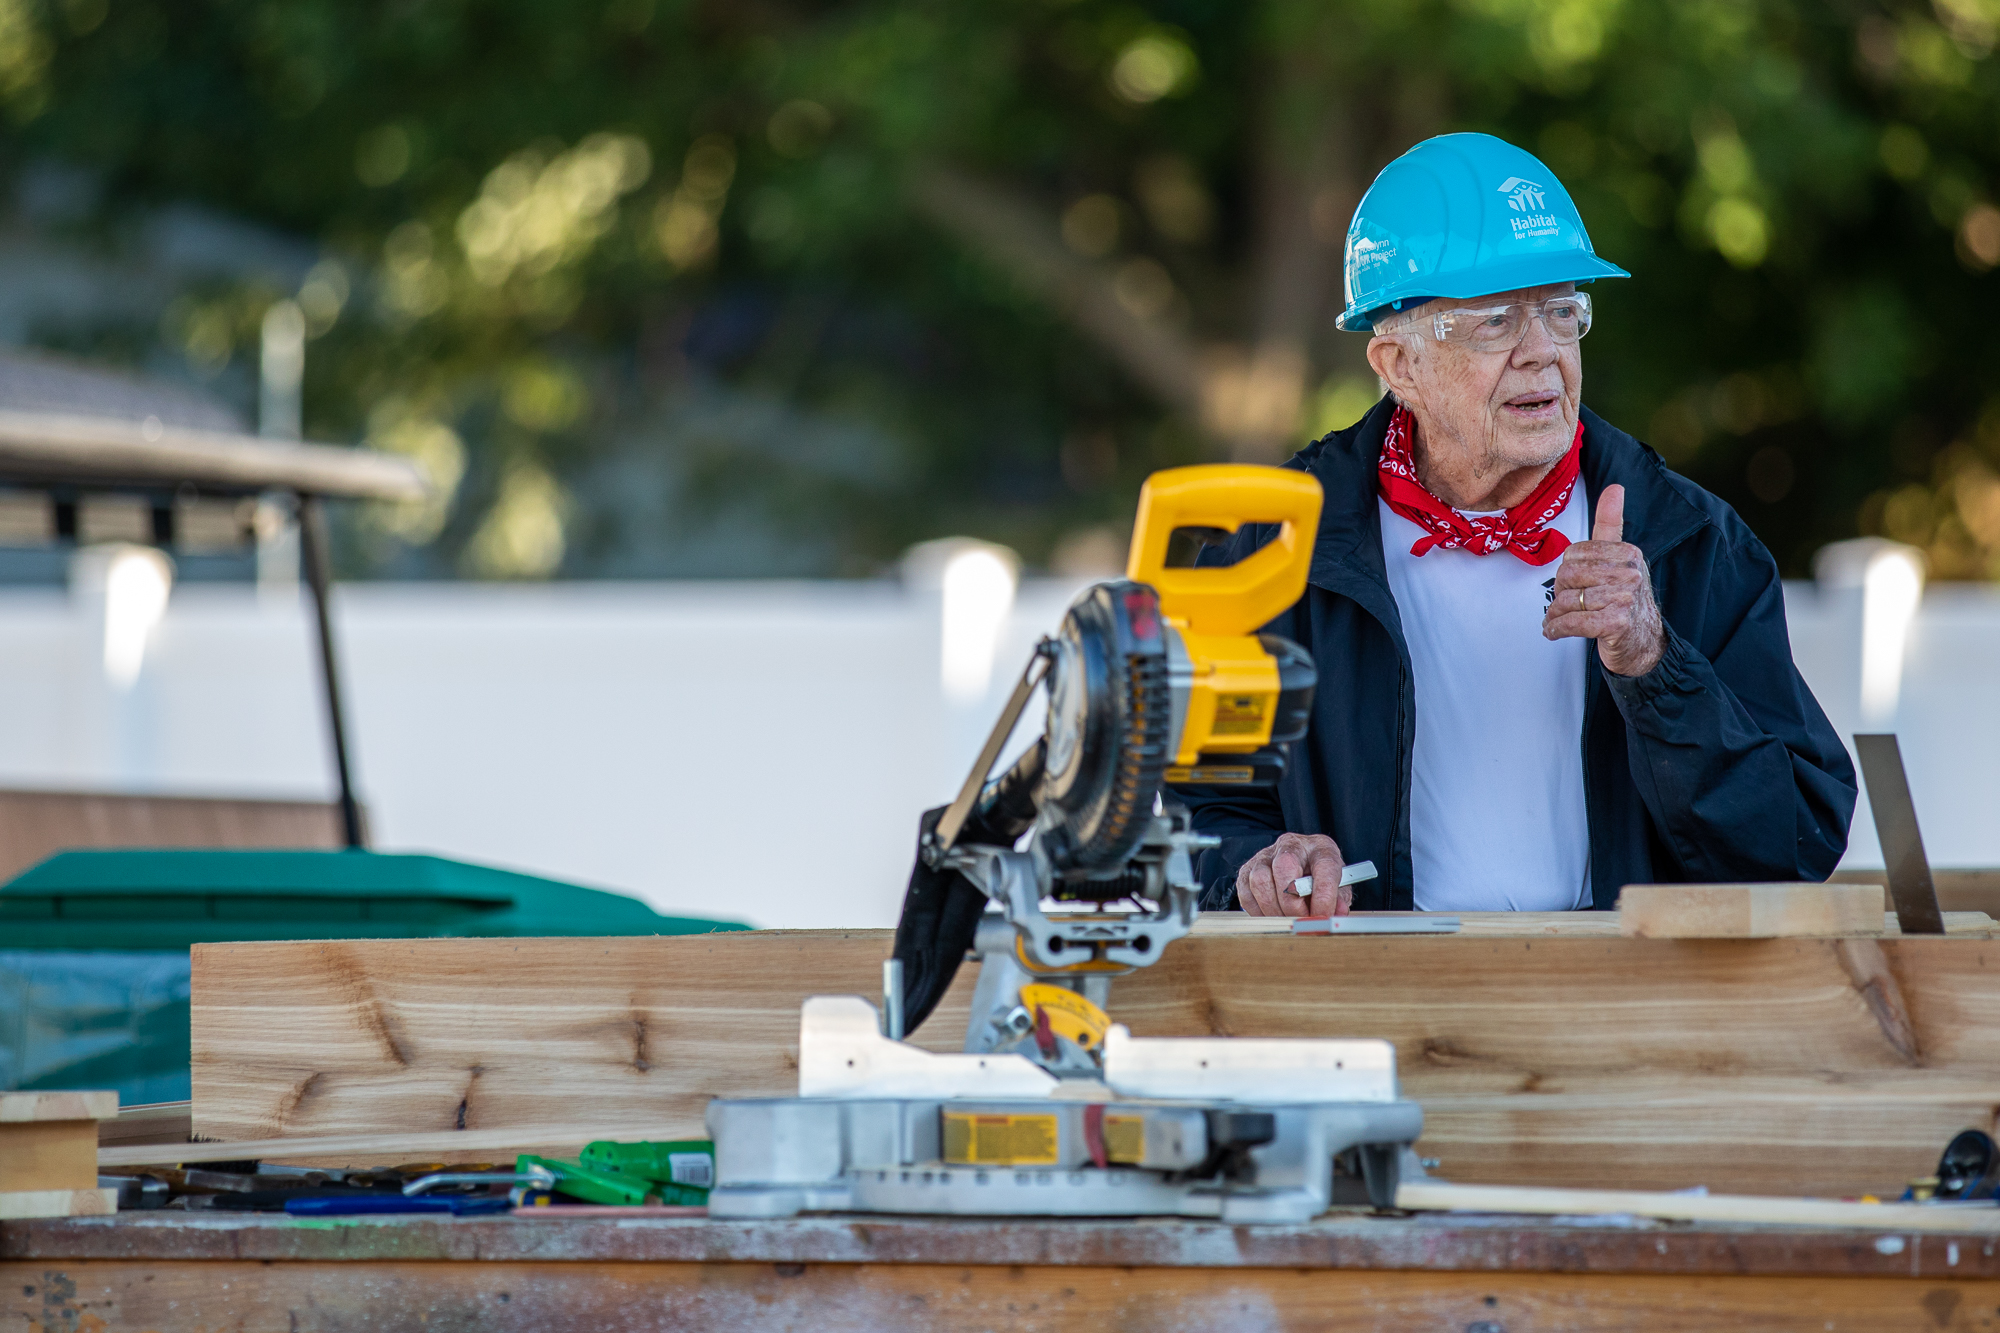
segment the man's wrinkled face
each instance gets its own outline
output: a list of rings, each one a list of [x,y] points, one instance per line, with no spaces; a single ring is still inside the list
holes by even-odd
[[[1379,358],[1372,343],[1369,359],[1416,416],[1434,445],[1451,443],[1494,466],[1509,468],[1538,466],[1558,460],[1570,447],[1580,415],[1581,371],[1579,343],[1557,344],[1539,317],[1529,320],[1520,344],[1509,351],[1479,350],[1467,343],[1440,340],[1432,335],[1432,315],[1451,309],[1474,311],[1516,303],[1537,305],[1551,297],[1575,293],[1575,284],[1566,282],[1467,299],[1438,299],[1419,307],[1408,330],[1424,335],[1418,339],[1391,333],[1376,340],[1400,343],[1406,355]],[[1385,363],[1401,373],[1385,373]]]

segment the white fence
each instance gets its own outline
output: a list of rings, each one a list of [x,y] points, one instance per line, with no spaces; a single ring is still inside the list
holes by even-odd
[[[665,911],[735,917],[763,925],[878,926],[894,923],[920,811],[949,797],[1037,634],[1053,627],[1077,585],[1029,581],[1002,620],[986,695],[953,703],[940,683],[940,594],[889,583],[773,583],[345,586],[336,595],[356,768],[380,847],[445,853],[635,893]],[[176,587],[135,683],[121,690],[106,677],[102,604],[53,590],[0,593],[0,785],[321,797],[331,788],[308,625],[299,605],[230,586]],[[2000,865],[2000,779],[1991,758],[2000,746],[2000,594],[1982,589],[1931,588],[1908,632],[1893,728],[1899,731],[1934,864]],[[1804,672],[1844,735],[1859,722],[1861,616],[1857,593],[1798,584],[1787,590],[1795,647]],[[1880,864],[1864,799],[1848,863]]]

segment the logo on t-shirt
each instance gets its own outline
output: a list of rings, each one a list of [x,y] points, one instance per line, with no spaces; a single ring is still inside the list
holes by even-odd
[[[1542,581],[1541,585],[1545,593],[1545,609],[1552,604],[1555,593],[1555,578]]]

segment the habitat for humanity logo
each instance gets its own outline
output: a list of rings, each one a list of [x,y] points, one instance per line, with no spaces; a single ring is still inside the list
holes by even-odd
[[[1538,183],[1517,177],[1510,177],[1498,187],[1498,192],[1507,195],[1510,209],[1523,216],[1509,218],[1510,226],[1514,235],[1522,237],[1555,235],[1559,229],[1559,222],[1552,215],[1536,211],[1546,207],[1546,199],[1543,187]]]
[[[1511,177],[1499,186],[1499,192],[1510,195],[1509,207],[1518,212],[1531,212],[1545,207],[1545,195],[1540,184],[1516,177]]]

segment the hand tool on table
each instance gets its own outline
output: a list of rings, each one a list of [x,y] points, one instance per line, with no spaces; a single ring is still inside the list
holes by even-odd
[[[1944,934],[1944,924],[1917,820],[1897,737],[1893,734],[1855,734],[1854,739],[1885,864],[1885,879],[1902,934]]]
[[[482,1215],[507,1211],[514,1203],[511,1193],[495,1187],[514,1186],[549,1189],[559,1180],[555,1171],[536,1164],[511,1173],[480,1170],[431,1172],[403,1183],[400,1193],[352,1193],[336,1196],[320,1190],[284,1201],[284,1210],[288,1215],[313,1217],[417,1214]],[[474,1194],[432,1194],[439,1186],[488,1186],[487,1192]]]
[[[576,1163],[523,1154],[517,1158],[517,1171],[524,1175],[538,1169],[552,1177],[545,1190],[597,1204],[642,1205],[654,1191],[652,1183],[644,1178],[596,1169]]]
[[[393,1194],[358,1195],[350,1197],[306,1197],[287,1200],[284,1204],[285,1213],[292,1216],[320,1217],[416,1214],[444,1214],[462,1216],[501,1213],[513,1207],[509,1194],[410,1197]]]
[[[705,1206],[714,1180],[714,1144],[708,1140],[654,1141],[633,1142],[596,1141],[586,1145],[578,1160],[583,1167],[592,1171],[632,1177],[649,1184],[663,1206]]]
[[[1905,1201],[1967,1204],[1982,1203],[1991,1207],[2000,1195],[2000,1148],[1989,1134],[1977,1129],[1967,1129],[1954,1136],[1943,1151],[1933,1176],[1912,1181],[1904,1196]]]
[[[1112,978],[1156,962],[1197,916],[1194,857],[1217,842],[1196,832],[1171,790],[1180,785],[1251,789],[1275,783],[1307,725],[1317,672],[1303,648],[1260,630],[1304,591],[1322,498],[1317,480],[1297,470],[1216,465],[1156,473],[1142,492],[1126,578],[1088,588],[1034,653],[954,801],[926,815],[883,989],[891,1023],[860,997],[814,996],[801,1009],[798,1098],[711,1101],[707,1120],[717,1153],[712,1217],[783,1216],[806,1210],[957,1214],[1209,1216],[1235,1222],[1304,1221],[1344,1191],[1389,1207],[1423,1115],[1397,1092],[1393,1048],[1385,1041],[1135,1037],[1107,1014]],[[899,1039],[924,1024],[971,949],[981,963],[962,1054],[934,1054]],[[1262,547],[1231,566],[1168,567],[1167,550],[1176,532],[1225,537],[1248,523],[1270,527]],[[1002,774],[989,778],[1036,690],[1047,688],[1045,729]]]

